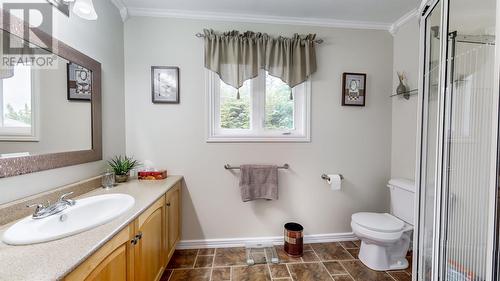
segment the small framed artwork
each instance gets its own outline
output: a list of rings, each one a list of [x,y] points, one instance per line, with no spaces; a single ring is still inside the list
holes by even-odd
[[[77,64],[71,62],[67,64],[67,96],[68,100],[79,101],[92,101],[92,71]]]
[[[365,106],[366,96],[366,74],[358,73],[343,73],[342,94],[342,106]]]
[[[174,103],[176,104],[180,102],[179,83],[179,67],[151,66],[151,76],[152,98],[152,103]]]

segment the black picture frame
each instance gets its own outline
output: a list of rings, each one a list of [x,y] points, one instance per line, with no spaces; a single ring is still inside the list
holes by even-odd
[[[151,66],[151,93],[152,103],[159,104],[180,104],[180,71],[179,67],[171,66]]]
[[[342,106],[359,106],[364,107],[366,103],[366,79],[367,75],[364,73],[350,73],[345,72],[347,73],[343,73],[342,84]]]
[[[93,89],[93,71],[78,64],[70,61],[67,65],[67,99],[70,101],[79,101],[88,102],[92,101]],[[79,84],[85,84],[84,87],[87,87],[83,91],[88,93],[79,93]],[[80,79],[79,81],[80,74],[85,74],[85,79]]]

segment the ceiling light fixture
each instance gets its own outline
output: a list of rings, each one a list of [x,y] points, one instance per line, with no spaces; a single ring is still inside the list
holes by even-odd
[[[98,17],[93,4],[93,0],[46,0],[64,14],[69,17],[70,12],[69,11],[70,5],[73,5],[73,10],[72,8],[73,13],[82,18],[88,20],[96,20]]]
[[[94,8],[92,0],[76,0],[73,6],[73,12],[80,17],[87,20],[96,20],[98,17],[96,12]]]

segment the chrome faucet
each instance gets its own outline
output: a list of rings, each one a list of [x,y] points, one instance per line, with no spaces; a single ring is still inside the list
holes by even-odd
[[[64,203],[69,206],[74,206],[76,203],[76,201],[72,199],[66,199],[66,197],[71,195],[75,192],[71,192],[64,194],[60,197],[59,202]]]
[[[64,194],[60,197],[58,201],[51,205],[49,201],[48,201],[46,205],[42,204],[36,204],[28,205],[27,207],[31,208],[32,207],[36,207],[34,212],[32,216],[33,219],[39,219],[44,218],[61,212],[67,208],[76,204],[76,201],[72,199],[67,199],[66,197],[71,195],[74,192],[70,192],[65,194]]]

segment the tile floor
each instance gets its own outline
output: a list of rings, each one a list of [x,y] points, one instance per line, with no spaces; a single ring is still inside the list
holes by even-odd
[[[302,258],[293,258],[286,255],[282,246],[275,246],[282,264],[270,264],[246,266],[246,253],[244,248],[226,248],[191,250],[178,250],[177,249],[160,281],[284,281],[411,281],[411,268],[401,271],[376,272],[371,270],[362,264],[357,258],[359,250],[359,241],[307,244],[304,248],[304,254]]]

